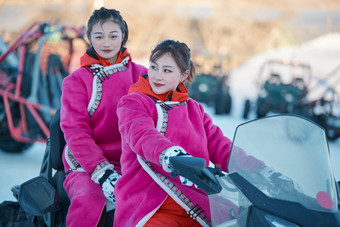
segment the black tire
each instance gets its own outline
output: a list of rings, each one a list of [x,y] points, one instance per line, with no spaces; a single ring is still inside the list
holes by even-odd
[[[21,152],[30,146],[30,144],[19,142],[15,140],[11,137],[7,121],[7,118],[4,107],[3,102],[0,101],[0,110],[2,113],[0,119],[0,150],[11,153],[19,153]],[[20,115],[19,111],[19,107],[17,103],[10,101],[10,106],[13,122],[16,126],[19,122]]]
[[[250,111],[251,105],[250,101],[248,98],[245,102],[244,106],[243,115],[243,119],[247,119]]]
[[[221,103],[217,103],[219,102],[215,103],[215,114],[218,115],[222,115],[223,113],[223,104]]]
[[[232,104],[232,98],[230,94],[228,94],[227,97],[225,109],[225,113],[228,114],[232,113],[231,112]]]
[[[13,138],[0,138],[0,150],[5,151],[3,152],[14,153],[19,153],[31,146],[31,144],[19,142],[14,140]]]
[[[257,108],[256,110],[257,118],[261,118],[266,116],[268,112],[269,108],[268,104],[266,103],[261,102],[257,102]]]
[[[266,116],[267,112],[266,114],[266,111],[259,109],[257,111],[257,118],[261,118]]]
[[[231,104],[231,99],[230,95],[227,95],[227,97],[220,97],[220,99],[217,98],[215,104],[215,114],[218,115],[226,114],[230,114],[231,110],[232,102]]]
[[[326,135],[328,140],[330,141],[334,141],[339,138],[340,135],[338,134],[336,134],[336,130],[332,129],[333,128],[329,128],[327,129],[326,130]]]

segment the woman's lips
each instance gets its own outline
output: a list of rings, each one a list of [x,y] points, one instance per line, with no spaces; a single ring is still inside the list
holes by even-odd
[[[111,51],[111,50],[101,50],[106,53],[112,52]]]
[[[160,87],[165,86],[163,84],[155,83],[153,83],[155,87]]]

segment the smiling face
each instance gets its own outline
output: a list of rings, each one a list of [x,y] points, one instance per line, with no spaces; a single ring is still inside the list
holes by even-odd
[[[163,94],[171,90],[175,90],[180,82],[183,82],[188,76],[189,72],[188,70],[183,73],[181,73],[180,69],[172,57],[169,53],[165,53],[153,62],[151,62],[148,71],[148,75],[149,80],[152,90],[155,94]]]
[[[124,39],[122,32],[118,24],[117,24],[112,21],[107,21],[102,24],[99,22],[94,25],[92,29],[91,34],[90,40],[93,47],[97,53],[98,55],[114,64],[117,58],[119,52],[121,48],[123,39]]]

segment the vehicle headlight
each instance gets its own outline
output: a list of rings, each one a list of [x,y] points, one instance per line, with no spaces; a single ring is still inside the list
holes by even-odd
[[[286,94],[285,96],[285,100],[288,102],[292,102],[294,100],[294,96],[291,94]]]
[[[201,84],[200,84],[198,88],[200,92],[204,93],[208,92],[209,88],[207,84],[203,83]]]

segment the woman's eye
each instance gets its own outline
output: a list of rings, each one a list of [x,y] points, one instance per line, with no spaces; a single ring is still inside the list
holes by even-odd
[[[111,36],[112,39],[116,39],[118,37],[116,36]]]
[[[153,70],[156,70],[157,68],[157,67],[152,65],[149,67]]]
[[[103,38],[100,36],[97,36],[94,38],[99,40]]]
[[[168,69],[164,69],[164,72],[168,73],[172,72],[172,71]]]

